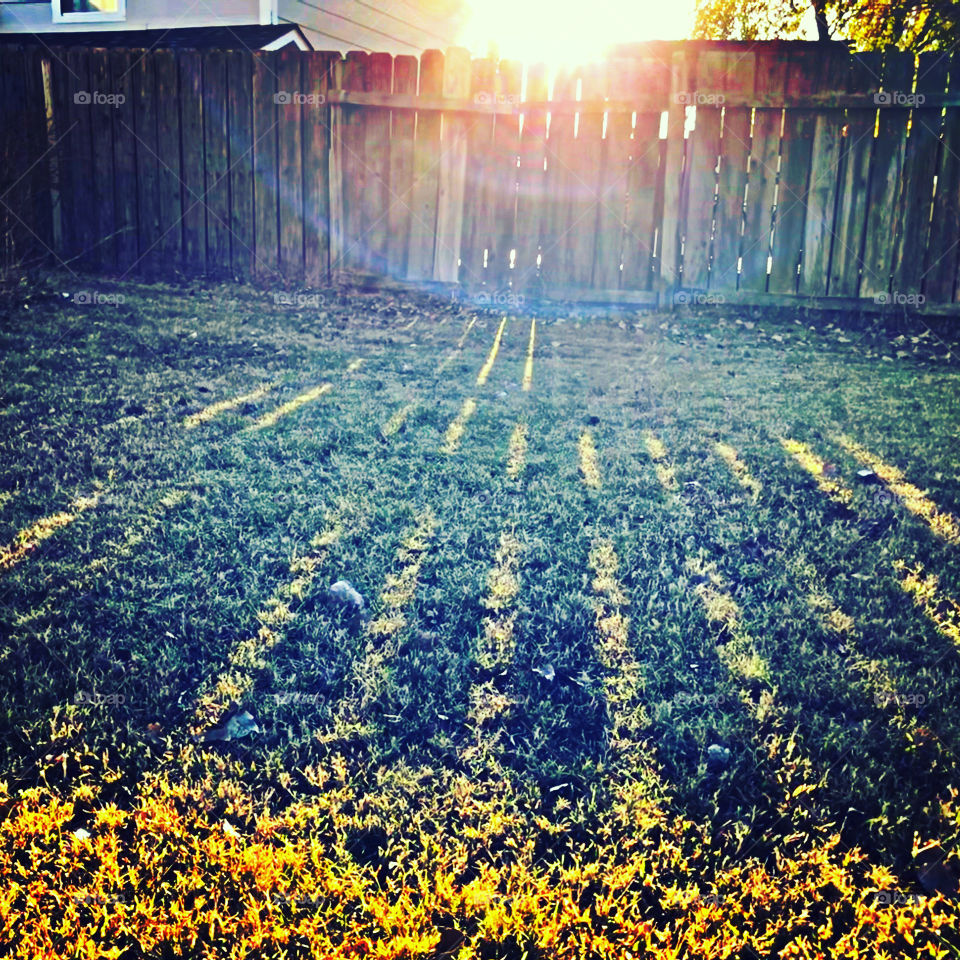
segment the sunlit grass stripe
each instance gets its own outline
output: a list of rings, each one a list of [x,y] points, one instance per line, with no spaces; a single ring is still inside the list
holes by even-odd
[[[81,497],[74,500],[67,510],[42,518],[30,526],[21,530],[9,544],[0,550],[0,572],[8,571],[30,554],[43,542],[53,536],[56,532],[72,523],[85,511],[96,507],[99,499],[99,494],[95,493],[92,497]]]
[[[362,365],[365,361],[363,357],[355,359],[349,363],[346,369],[346,373],[352,373],[357,371]]]
[[[754,502],[758,499],[762,489],[761,483],[752,476],[747,467],[739,458],[737,452],[732,446],[717,440],[713,445],[713,449],[717,456],[723,460],[741,487],[751,492]]]
[[[263,429],[275,424],[283,417],[295,411],[301,407],[320,398],[332,389],[332,384],[328,382],[313,388],[297,396],[271,411],[267,412],[247,427],[245,431],[254,431]]]
[[[379,613],[366,624],[364,632],[366,643],[363,657],[355,662],[352,673],[358,687],[358,699],[346,698],[339,706],[331,732],[316,731],[313,736],[321,742],[336,741],[360,729],[363,710],[380,694],[384,681],[384,666],[396,653],[395,637],[407,626],[407,609],[416,594],[422,565],[437,527],[437,521],[431,509],[427,508],[416,517],[414,528],[401,542],[395,556],[395,565],[400,571],[388,574],[375,606]]]
[[[889,464],[846,435],[839,435],[834,439],[862,464],[872,470],[900,500],[907,510],[926,521],[937,536],[949,543],[955,545],[960,544],[960,521],[950,513],[943,511],[917,487],[906,480],[901,470]]]
[[[535,339],[536,320],[532,317],[531,322],[529,341],[526,361],[522,383],[522,391],[529,391],[532,386]]]
[[[489,354],[477,376],[476,385],[481,386],[485,384],[493,367],[496,357],[498,353],[504,330],[508,319],[504,316],[501,321]]]
[[[841,482],[831,478],[825,474],[826,462],[816,455],[807,444],[789,438],[780,438],[780,442],[785,451],[790,454],[803,469],[813,477],[819,489],[833,501],[842,505],[849,505],[853,498],[853,491]]]
[[[467,421],[472,417],[477,408],[476,399],[468,398],[464,402],[460,411],[449,425],[445,434],[442,450],[445,454],[451,455],[455,453],[465,431]]]
[[[650,430],[643,432],[643,441],[648,454],[653,462],[654,468],[658,481],[667,492],[676,492],[677,486],[674,471],[668,460],[666,450],[662,442]]]
[[[582,478],[587,487],[594,490],[599,490],[601,486],[601,477],[598,464],[598,457],[592,434],[589,430],[585,430],[581,435],[578,442],[579,460]]]
[[[330,547],[338,541],[344,532],[343,519],[335,512],[329,519],[326,528],[311,541],[311,552],[293,559],[288,570],[294,577],[280,586],[272,597],[267,600],[257,615],[259,629],[256,634],[237,643],[230,652],[226,669],[199,694],[190,725],[190,735],[198,736],[219,719],[231,702],[239,703],[252,688],[254,680],[253,672],[265,666],[264,655],[280,642],[289,623],[295,618],[296,612],[290,607],[300,601],[314,579],[317,570],[326,559]]]
[[[900,586],[913,600],[942,635],[960,648],[960,605],[957,601],[941,592],[938,577],[934,574],[924,575],[922,567],[918,565],[912,568],[903,561],[898,560],[893,564],[900,577]]]
[[[514,428],[509,439],[506,472],[508,479],[517,481],[525,467],[527,448],[527,440],[528,426],[522,422],[518,422]]]
[[[389,437],[397,433],[410,414],[417,406],[416,402],[411,402],[398,409],[388,421],[381,429],[382,436]]]
[[[477,317],[472,317],[467,325],[456,346],[450,353],[438,366],[436,372],[438,374],[442,373],[462,349],[467,337],[475,324]]]
[[[223,413],[234,409],[248,403],[252,403],[261,399],[277,387],[278,383],[274,382],[261,385],[250,392],[230,399],[217,402],[206,407],[196,413],[185,418],[182,425],[188,429],[210,421]]]

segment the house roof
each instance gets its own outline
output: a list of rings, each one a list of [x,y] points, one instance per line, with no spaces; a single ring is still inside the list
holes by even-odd
[[[142,49],[209,49],[242,50],[278,49],[291,43],[301,49],[313,49],[303,32],[297,24],[285,23],[273,25],[242,25],[143,30],[102,30],[67,32],[55,31],[39,33],[0,32],[0,43],[24,45],[39,43],[45,46],[76,46]]]

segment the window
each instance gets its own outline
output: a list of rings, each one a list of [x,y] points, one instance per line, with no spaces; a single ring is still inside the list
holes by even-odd
[[[117,21],[125,21],[125,6],[126,0],[52,0],[53,22],[58,23],[75,23]]]

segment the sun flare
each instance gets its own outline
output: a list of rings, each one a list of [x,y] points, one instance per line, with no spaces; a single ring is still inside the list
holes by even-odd
[[[588,5],[568,0],[475,0],[459,41],[476,56],[497,56],[529,63],[543,62],[552,67],[572,67],[600,59],[612,45],[625,42],[680,39],[689,35],[693,26],[694,0],[666,4],[650,0],[597,0]]]

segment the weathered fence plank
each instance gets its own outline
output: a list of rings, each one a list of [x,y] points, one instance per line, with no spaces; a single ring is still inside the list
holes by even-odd
[[[517,241],[515,266],[512,277],[513,286],[519,290],[530,290],[536,288],[538,281],[538,262],[541,233],[541,222],[544,212],[545,196],[546,110],[542,108],[532,108],[524,111],[520,147],[520,163],[518,171],[516,230]],[[545,100],[547,95],[546,68],[542,63],[529,68],[527,75],[526,100],[536,102]]]
[[[906,107],[897,105],[897,97],[905,97],[911,89],[914,59],[912,54],[888,51],[884,59],[883,80],[886,101],[880,107],[878,135],[875,141],[869,179],[867,218],[860,297],[875,297],[889,292],[893,263],[894,242],[899,228],[897,215],[900,209],[901,178],[905,154],[909,111]]]
[[[330,175],[329,166],[330,136],[330,108],[327,101],[332,63],[340,58],[338,53],[327,52],[310,52],[304,55],[302,77],[306,94],[316,98],[316,105],[304,113],[303,148],[304,261],[305,281],[308,285],[317,286],[328,280],[330,247]]]
[[[180,77],[180,117],[182,162],[181,173],[183,204],[183,268],[190,273],[203,273],[206,268],[206,236],[204,150],[203,131],[202,62],[200,53],[192,51],[182,51],[177,54]]]
[[[204,163],[204,205],[206,232],[206,270],[213,275],[223,276],[230,272],[230,227],[229,194],[228,87],[226,54],[215,50],[204,53],[203,61],[203,95],[202,108]]]
[[[434,258],[439,177],[437,160],[440,150],[440,114],[417,111],[416,136],[414,148],[413,197],[407,276],[413,280],[432,280],[434,273]],[[444,55],[440,50],[423,51],[420,61],[419,92],[421,96],[438,95],[443,89]]]
[[[277,63],[278,102],[277,109],[279,266],[284,279],[302,284],[304,272],[304,225],[302,147],[301,133],[304,114],[312,112],[312,106],[305,103],[301,75],[301,56],[298,50],[289,46],[279,52]]]
[[[742,264],[739,290],[766,291],[779,157],[782,114],[781,108],[762,108],[754,112],[742,248]],[[767,93],[782,101],[786,81],[787,59],[784,51],[761,51],[757,55],[755,82],[757,93]]]
[[[473,288],[483,286],[487,276],[486,254],[491,245],[493,214],[493,204],[500,185],[494,183],[493,150],[494,116],[474,115],[467,122],[467,153],[464,196],[463,224],[459,278],[462,285]],[[483,103],[495,97],[496,64],[491,58],[481,58],[471,61],[471,95],[475,103]]]
[[[91,90],[87,92],[92,126],[94,204],[92,212],[95,217],[95,238],[93,252],[93,262],[103,271],[113,271],[116,267],[116,223],[114,190],[115,180],[113,144],[113,104],[100,98],[113,96],[108,50],[102,49],[91,50],[90,74]]]
[[[258,51],[254,54],[253,103],[254,202],[256,246],[255,250],[257,278],[262,280],[275,279],[279,268],[278,201],[278,172],[276,103],[277,83],[276,54]]]
[[[655,243],[662,217],[666,154],[666,142],[660,139],[661,114],[659,110],[637,110],[631,146],[625,234],[623,242],[621,287],[628,289],[651,290],[654,282],[654,263]],[[628,80],[632,100],[649,91],[667,108],[671,81],[671,67],[657,57],[637,61],[636,69]]]
[[[876,111],[874,107],[847,109],[845,119],[846,133],[844,141],[835,234],[831,261],[829,295],[857,297],[863,245],[863,233],[866,215],[869,166],[873,145]],[[852,90],[877,89],[880,83],[882,54],[857,54],[849,62],[848,88]]]
[[[158,247],[161,270],[169,274],[181,265],[183,232],[182,211],[178,65],[174,51],[158,50],[153,55],[156,73],[158,170],[158,220],[159,238]]]
[[[159,248],[160,232],[159,190],[158,105],[156,86],[156,59],[136,51],[131,73],[133,93],[133,117],[137,145],[136,156],[138,260],[135,268],[142,276],[153,277],[159,273],[162,265]]]
[[[575,114],[551,112],[548,127],[545,199],[540,233],[541,255],[540,273],[547,296],[551,287],[565,284],[569,275],[566,254],[572,204],[572,194],[577,185],[574,179]],[[571,72],[561,71],[554,77],[552,103],[575,102],[576,78]]]
[[[739,277],[739,263],[750,148],[751,108],[725,106],[722,131],[715,232],[709,286],[711,291],[726,292],[737,290]],[[756,66],[756,57],[753,51],[737,52],[727,51],[723,71],[724,97],[750,96],[754,94]]]
[[[798,289],[801,294],[812,296],[825,296],[828,291],[831,255],[835,228],[835,216],[840,178],[843,117],[843,111],[839,109],[825,109],[815,115],[814,130],[803,238],[801,268]],[[848,55],[844,48],[825,52],[819,66],[823,85],[832,90],[840,89],[847,78],[846,62]]]
[[[408,251],[411,218],[415,124],[415,112],[408,110],[394,110],[390,118],[391,129],[390,148],[387,273],[394,278],[402,278],[407,275]],[[394,58],[393,71],[393,92],[401,95],[416,94],[418,62],[414,56],[399,55]]]
[[[364,140],[364,163],[367,171],[366,186],[363,199],[364,267],[377,274],[386,275],[388,259],[388,234],[390,151],[390,110],[373,108],[365,111]],[[392,85],[393,59],[389,54],[375,53],[370,55],[364,80],[364,89],[368,91],[390,92]]]
[[[467,148],[467,118],[459,113],[444,113],[442,117],[441,149],[439,159],[439,185],[433,279],[442,282],[455,282],[458,278],[458,264],[462,233],[464,188]],[[467,99],[470,91],[470,55],[465,48],[453,47],[447,50],[443,79],[443,96]]]
[[[232,51],[227,53],[229,158],[228,167],[230,207],[229,223],[230,243],[230,267],[234,276],[246,280],[255,275],[255,259],[252,114],[254,64],[252,55],[247,51]]]
[[[487,267],[489,283],[497,290],[504,290],[512,275],[511,252],[515,248],[516,206],[520,126],[519,117],[499,115],[494,126],[491,185],[493,192],[491,239]],[[514,104],[519,103],[522,85],[522,66],[518,61],[501,60],[496,78],[496,100]]]
[[[804,109],[786,108],[783,120],[780,165],[771,253],[772,258],[768,290],[773,293],[795,294],[797,288],[807,206],[807,196],[816,123],[816,113]],[[810,48],[792,51],[789,57],[786,90],[787,101],[816,92],[821,78],[821,55]]]
[[[923,254],[929,242],[930,219],[941,127],[941,108],[928,106],[924,100],[912,109],[901,196],[900,229],[894,254],[893,291],[920,292],[923,273]],[[941,53],[923,53],[918,58],[916,93],[921,97],[945,93],[946,88],[948,61]]]
[[[948,303],[955,299],[957,288],[958,254],[958,225],[960,221],[960,107],[948,107],[944,118],[943,137],[937,170],[937,187],[931,225],[930,239],[925,262],[923,293],[929,301]],[[949,69],[949,89],[951,93],[960,93],[960,51],[951,55]]]

